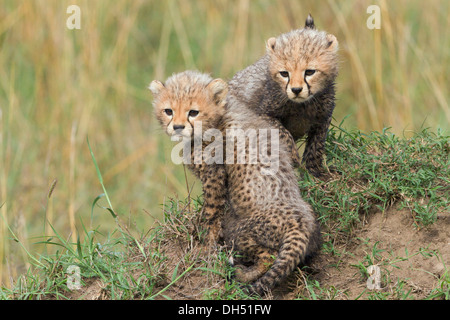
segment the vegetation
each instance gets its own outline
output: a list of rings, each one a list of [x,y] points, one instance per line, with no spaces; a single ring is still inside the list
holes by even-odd
[[[303,191],[303,196],[315,207],[324,223],[329,224],[328,220],[338,220],[330,231],[334,234],[349,231],[355,222],[359,222],[361,214],[367,214],[375,209],[382,212],[396,202],[400,202],[401,206],[411,210],[416,226],[426,226],[436,221],[436,213],[448,208],[450,203],[449,194],[450,172],[449,151],[449,137],[439,132],[435,134],[425,129],[408,139],[402,139],[385,129],[381,132],[373,132],[369,134],[365,134],[358,131],[350,132],[338,127],[329,132],[328,163],[333,172],[330,179],[317,185],[317,180],[305,178],[300,180],[300,186]]]

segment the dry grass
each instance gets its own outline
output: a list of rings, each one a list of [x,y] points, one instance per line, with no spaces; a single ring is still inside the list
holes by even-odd
[[[33,237],[52,233],[50,228],[45,229],[45,219],[74,240],[80,227],[80,218],[86,221],[90,219],[92,201],[102,192],[85,142],[88,136],[99,163],[110,195],[123,218],[139,225],[150,225],[144,208],[157,218],[162,216],[161,206],[166,197],[176,193],[183,197],[187,195],[183,169],[169,163],[170,145],[154,121],[146,87],[153,78],[162,79],[175,72],[190,68],[196,68],[227,79],[264,53],[264,41],[269,37],[303,25],[307,13],[311,12],[319,28],[334,33],[340,41],[342,66],[338,81],[339,99],[335,115],[338,122],[345,116],[352,114],[347,123],[362,130],[378,130],[390,125],[396,133],[420,129],[421,125],[448,129],[450,118],[448,102],[450,4],[447,0],[417,1],[375,1],[382,10],[381,30],[373,31],[366,28],[367,9],[374,1],[269,1],[224,1],[110,1],[4,0],[0,9],[0,227],[0,282],[7,285],[26,264],[23,254],[16,254],[17,244],[9,239],[7,226],[11,227],[33,252],[42,249],[34,244]],[[66,25],[66,8],[73,3],[79,5],[82,13],[81,30],[67,30]],[[103,211],[95,211],[90,224],[108,232],[114,222]]]

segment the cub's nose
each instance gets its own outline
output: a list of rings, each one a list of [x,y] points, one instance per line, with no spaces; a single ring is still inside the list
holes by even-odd
[[[174,125],[173,128],[175,130],[183,130],[185,127],[185,125]]]
[[[293,87],[295,88],[291,88],[291,91],[296,95],[297,95],[302,91],[302,87]]]

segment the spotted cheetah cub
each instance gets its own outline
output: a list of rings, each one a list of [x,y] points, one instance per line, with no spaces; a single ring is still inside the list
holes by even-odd
[[[169,134],[177,130],[189,137],[192,136],[193,120],[201,120],[209,124],[203,124],[203,129],[215,125],[223,132],[224,153],[224,165],[201,164],[193,168],[202,181],[207,205],[208,203],[212,222],[222,218],[222,233],[224,242],[238,254],[234,262],[236,269],[236,280],[248,283],[252,291],[261,294],[271,289],[291,273],[296,266],[318,250],[320,239],[319,225],[312,209],[301,197],[291,157],[292,137],[283,135],[275,124],[263,115],[258,115],[254,111],[235,102],[227,108],[227,113],[222,108],[225,102],[225,83],[219,80],[214,80],[202,74],[188,72],[169,78],[165,84],[153,81],[150,87],[155,95],[155,107],[158,117]],[[226,202],[228,208],[224,216],[219,215]]]
[[[203,138],[203,134],[210,129],[221,130],[223,117],[225,110],[225,97],[228,91],[227,84],[221,79],[213,79],[207,75],[194,71],[186,71],[169,77],[164,84],[157,80],[152,81],[149,87],[154,96],[153,104],[156,117],[168,135],[174,140],[183,140],[183,161],[187,166],[202,182],[204,203],[203,208],[208,228],[208,241],[212,246],[218,241],[221,227],[221,218],[225,207],[227,195],[226,174],[222,161],[214,161],[214,150],[208,153],[203,151],[215,144]],[[223,149],[223,144],[219,145],[218,151]]]
[[[316,30],[313,18],[309,15],[303,29],[294,30],[267,41],[267,53],[257,62],[236,74],[229,83],[229,99],[239,101],[259,114],[266,114],[279,121],[292,135],[295,141],[307,135],[303,160],[308,171],[316,176],[320,176],[323,171],[322,161],[325,141],[335,105],[335,82],[338,72],[338,63],[337,58],[338,42],[335,36],[322,31]]]

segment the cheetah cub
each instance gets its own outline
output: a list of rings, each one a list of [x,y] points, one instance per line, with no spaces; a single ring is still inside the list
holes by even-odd
[[[225,101],[226,84],[219,80],[213,80],[203,74],[188,72],[173,76],[164,83],[152,82],[151,89],[155,95],[155,106],[156,112],[163,126],[169,134],[177,130],[189,137],[192,136],[193,118],[208,123],[202,125],[203,129],[215,126],[221,130],[225,146],[223,150],[224,164],[210,165],[202,164],[193,168],[202,181],[206,199],[212,221],[221,220],[223,241],[238,254],[234,262],[236,269],[236,280],[248,283],[252,291],[261,294],[271,289],[291,273],[297,266],[319,249],[320,239],[320,230],[315,214],[309,205],[302,200],[298,186],[291,156],[293,137],[283,135],[275,124],[263,115],[259,115],[237,102],[231,102],[227,112],[223,109]],[[226,203],[228,208],[225,214],[220,215]]]
[[[203,208],[208,228],[207,240],[210,245],[214,245],[219,240],[221,225],[221,217],[225,208],[227,194],[226,173],[223,164],[219,161],[214,161],[214,152],[202,152],[213,143],[202,138],[204,133],[210,129],[220,130],[225,109],[225,97],[228,91],[227,84],[221,79],[213,79],[207,75],[194,71],[186,71],[171,76],[164,84],[157,80],[152,81],[149,87],[154,96],[153,104],[156,117],[165,131],[174,140],[183,139],[184,144],[183,151],[184,164],[202,181],[204,203]],[[195,124],[201,124],[200,129],[195,130]],[[221,144],[219,150],[224,149]]]
[[[325,141],[335,105],[335,82],[338,72],[338,42],[335,36],[322,31],[316,30],[313,18],[309,15],[303,29],[294,30],[267,41],[267,53],[257,62],[236,74],[229,83],[229,99],[241,102],[259,114],[266,114],[280,121],[285,128],[290,132],[295,141],[307,135],[303,160],[308,171],[316,176],[320,176],[323,171],[322,161]]]

